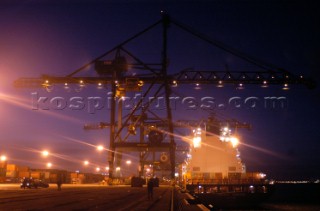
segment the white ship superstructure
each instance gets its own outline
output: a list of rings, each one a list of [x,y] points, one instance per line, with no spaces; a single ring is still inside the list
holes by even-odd
[[[188,137],[187,139],[190,143],[190,149],[184,170],[184,175],[187,180],[194,179],[215,179],[220,180],[226,178],[239,178],[242,174],[246,173],[245,165],[242,162],[240,158],[240,153],[237,147],[239,141],[235,136],[231,136],[231,131],[226,127],[221,130],[221,135],[211,134],[207,133],[200,128],[195,129],[193,132],[193,136]]]

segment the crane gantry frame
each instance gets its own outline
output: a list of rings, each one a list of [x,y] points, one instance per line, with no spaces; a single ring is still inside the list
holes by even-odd
[[[178,84],[214,84],[221,87],[225,84],[234,84],[238,85],[247,84],[262,85],[260,86],[276,85],[301,84],[313,89],[315,85],[314,81],[295,75],[287,71],[258,60],[229,47],[220,42],[211,39],[199,33],[172,19],[166,14],[162,13],[162,20],[160,20],[116,46],[110,50],[69,74],[65,76],[60,77],[45,75],[38,78],[20,78],[13,83],[17,87],[30,87],[34,88],[51,86],[53,84],[98,84],[110,85],[112,96],[110,114],[110,123],[100,123],[100,128],[108,127],[110,131],[109,156],[108,155],[109,169],[109,175],[112,179],[114,175],[114,166],[117,149],[129,149],[140,152],[140,158],[141,166],[143,163],[143,156],[142,152],[146,150],[155,151],[159,151],[168,150],[170,155],[170,163],[171,177],[174,178],[175,166],[175,158],[176,144],[174,136],[174,127],[178,125],[173,122],[169,99],[171,95],[171,86]],[[171,23],[179,28],[201,39],[210,44],[236,56],[262,69],[262,71],[207,71],[185,70],[172,74],[168,74],[167,45],[168,28]],[[162,38],[161,61],[158,63],[145,63],[125,48],[124,46],[128,43],[159,25],[162,25]],[[161,91],[164,91],[166,114],[165,118],[153,113],[150,114],[157,120],[154,122],[148,122],[147,113],[151,102],[144,103],[142,98],[126,117],[123,117],[121,100],[117,108],[116,100],[122,97],[125,91],[134,91],[141,90],[141,85],[150,84],[143,96],[148,95],[158,86],[153,94],[154,99],[162,94]],[[169,141],[160,142],[156,144],[144,141],[145,128],[151,126],[158,126],[167,134]],[[131,135],[129,131],[123,136],[124,129],[130,125],[135,128],[139,128],[140,137],[139,142],[131,143],[127,142],[128,137]],[[95,76],[77,76],[77,74],[94,65],[99,75]],[[128,67],[134,69],[141,71],[147,71],[149,74],[137,74],[133,76],[127,74]],[[111,54],[115,55],[111,63],[101,60]],[[126,64],[126,58],[129,58],[135,62],[130,64]],[[116,121],[116,110],[118,113]]]

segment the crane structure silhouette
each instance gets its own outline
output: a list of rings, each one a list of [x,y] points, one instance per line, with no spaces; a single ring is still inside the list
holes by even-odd
[[[38,88],[43,87],[49,91],[56,83],[68,88],[72,84],[81,87],[92,84],[101,88],[110,87],[111,93],[110,118],[109,122],[102,122],[95,124],[88,124],[83,127],[87,129],[100,129],[107,128],[109,132],[109,148],[108,152],[109,178],[115,177],[115,167],[121,164],[122,151],[134,151],[140,153],[140,177],[149,152],[169,152],[168,160],[171,178],[174,178],[176,163],[176,152],[175,127],[191,127],[184,122],[174,122],[170,101],[172,93],[172,88],[181,84],[189,84],[195,86],[206,84],[222,87],[231,84],[241,88],[247,84],[265,87],[275,85],[283,86],[283,89],[288,89],[290,85],[304,85],[310,88],[316,87],[314,81],[282,69],[257,59],[210,38],[171,18],[163,12],[161,19],[83,66],[67,75],[63,76],[57,76],[43,75],[37,78],[20,78],[13,83],[17,87],[27,87]],[[257,67],[260,71],[232,71],[228,70],[222,71],[199,71],[191,69],[185,69],[176,73],[169,73],[168,68],[169,64],[168,53],[168,29],[172,25],[196,37],[213,46],[242,59]],[[148,32],[158,27],[162,26],[160,34],[160,62],[145,62],[126,48],[126,45]],[[123,114],[123,98],[137,92],[142,93],[141,96],[127,114]],[[164,110],[160,112],[152,111],[151,106],[160,96],[164,99]],[[251,126],[234,120],[232,123],[234,127],[241,127],[250,128]],[[139,136],[138,141],[129,141],[129,137]],[[84,75],[91,72],[91,75]]]

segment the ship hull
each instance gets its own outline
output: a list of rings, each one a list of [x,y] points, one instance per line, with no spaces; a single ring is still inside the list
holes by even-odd
[[[187,189],[191,195],[193,195],[194,199],[189,201],[190,204],[202,204],[209,208],[220,209],[251,209],[257,207],[264,202],[270,198],[274,191],[274,185],[265,184],[253,185],[246,186],[242,184],[216,184],[212,185],[208,184],[204,185],[198,184],[196,185],[188,185]]]

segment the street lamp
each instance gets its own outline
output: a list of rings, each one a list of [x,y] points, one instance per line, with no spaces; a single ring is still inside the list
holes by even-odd
[[[7,157],[4,155],[3,154],[0,158],[0,162],[1,161],[3,162],[7,160]]]
[[[85,160],[84,163],[85,166],[89,165],[89,161]]]
[[[47,165],[48,168],[51,168],[52,167],[52,163],[48,162]]]
[[[0,173],[0,177],[6,177],[7,161],[6,163],[7,157],[5,155],[1,155],[0,158],[0,171],[1,169]]]
[[[43,156],[46,157],[50,154],[49,153],[47,150],[43,150],[42,153]]]
[[[130,165],[132,163],[131,160],[127,160],[126,163],[128,165]]]
[[[101,145],[98,145],[97,148],[98,151],[101,151],[105,148]]]

